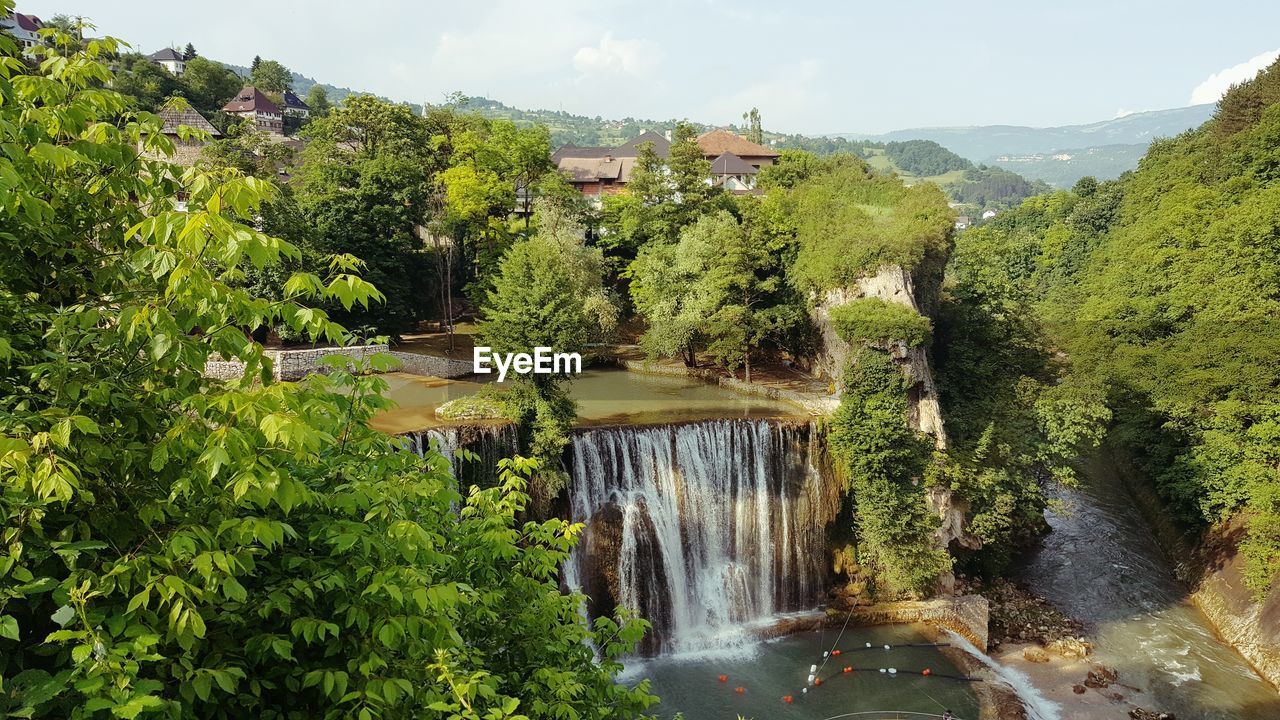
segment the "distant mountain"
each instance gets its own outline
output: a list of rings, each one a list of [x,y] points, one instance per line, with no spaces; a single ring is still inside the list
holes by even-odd
[[[878,135],[844,133],[831,136],[885,142],[918,139],[931,140],[976,163],[994,164],[1014,170],[1027,177],[1066,187],[1087,174],[1108,179],[1136,166],[1144,148],[1157,138],[1175,136],[1210,119],[1216,106],[1212,103],[1181,108],[1135,113],[1118,118],[1094,123],[1043,128],[1007,125],[919,128],[898,130]],[[1070,161],[1052,158],[1056,155],[1071,155]]]

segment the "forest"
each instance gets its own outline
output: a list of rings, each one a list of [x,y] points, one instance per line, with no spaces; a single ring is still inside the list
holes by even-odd
[[[1211,120],[1198,129],[1153,144],[1137,170],[1109,183],[1084,178],[1071,190],[1039,196],[958,239],[952,266],[954,290],[1005,316],[1019,316],[1023,338],[1059,349],[1069,361],[1068,377],[1104,388],[1114,419],[1107,440],[1156,485],[1170,515],[1197,533],[1238,514],[1247,518],[1247,584],[1260,595],[1274,584],[1280,565],[1280,480],[1277,476],[1277,410],[1280,278],[1275,261],[1280,213],[1280,177],[1276,148],[1280,146],[1280,64],[1274,64],[1255,78],[1228,91]]]

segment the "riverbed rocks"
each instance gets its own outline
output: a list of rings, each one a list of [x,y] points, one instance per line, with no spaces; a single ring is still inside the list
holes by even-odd
[[[991,602],[990,640],[993,648],[1005,643],[1036,643],[1047,651],[1066,657],[1085,657],[1093,647],[1085,640],[1083,625],[1059,611],[1043,599],[1006,580],[999,580],[975,588]]]
[[[1128,717],[1134,720],[1176,720],[1175,714],[1154,711],[1141,708],[1134,708],[1128,711]]]
[[[1118,675],[1116,670],[1102,665],[1094,665],[1088,672],[1083,684],[1087,687],[1098,689],[1107,688],[1118,681]]]

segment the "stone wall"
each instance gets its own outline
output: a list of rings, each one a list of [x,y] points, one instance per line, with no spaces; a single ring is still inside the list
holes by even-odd
[[[401,363],[394,370],[401,372],[445,378],[456,378],[472,374],[472,362],[389,350],[386,344],[337,348],[316,348],[277,350],[265,350],[264,354],[272,363],[274,376],[277,380],[296,381],[310,374],[327,371],[327,366],[321,361],[328,356],[339,355],[350,357],[354,360],[364,358],[377,353],[389,354]],[[205,375],[210,378],[227,380],[242,377],[245,363],[238,361],[212,360],[206,363]]]

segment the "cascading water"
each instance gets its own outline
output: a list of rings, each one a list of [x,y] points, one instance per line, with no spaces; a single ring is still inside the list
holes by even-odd
[[[498,460],[514,455],[518,446],[517,427],[512,423],[497,423],[433,428],[409,434],[411,449],[421,457],[432,446],[452,462],[454,476],[464,483],[486,486],[493,480]],[[475,453],[480,458],[474,462],[468,462],[458,457],[457,452],[461,448]]]
[[[619,605],[637,612],[653,625],[642,651],[648,654],[701,650],[742,641],[750,624],[778,613],[816,607],[824,581],[825,527],[838,509],[838,490],[823,481],[821,442],[812,423],[778,420],[720,420],[677,425],[596,428],[577,432],[572,439],[572,478],[569,494],[571,520],[586,523],[585,535],[565,568],[567,584],[588,594],[591,615],[608,614]]]

